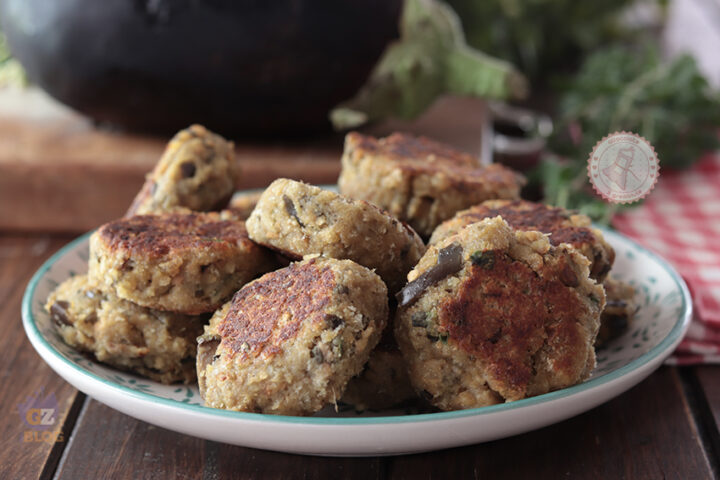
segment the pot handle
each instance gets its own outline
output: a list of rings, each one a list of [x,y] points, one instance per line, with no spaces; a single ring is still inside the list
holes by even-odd
[[[492,150],[493,156],[512,157],[519,156],[524,157],[539,154],[545,146],[547,137],[553,133],[553,123],[550,117],[542,113],[523,108],[512,106],[502,102],[489,102],[489,110],[493,127],[492,134]],[[511,129],[519,135],[512,135],[506,131]]]

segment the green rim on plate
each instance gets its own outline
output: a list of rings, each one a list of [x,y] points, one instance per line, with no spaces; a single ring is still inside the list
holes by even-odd
[[[673,280],[682,295],[681,313],[670,331],[662,341],[647,352],[614,371],[588,380],[580,384],[560,390],[533,397],[507,403],[484,407],[456,411],[398,416],[350,417],[310,417],[288,416],[241,412],[223,410],[197,405],[188,404],[131,389],[123,385],[109,381],[81,367],[66,358],[51,345],[47,341],[39,330],[32,312],[32,300],[40,280],[57,261],[80,243],[86,240],[92,232],[88,232],[66,245],[48,259],[32,277],[24,294],[22,302],[22,317],[25,330],[33,345],[43,349],[55,359],[90,381],[99,383],[108,388],[140,400],[171,408],[181,408],[199,414],[254,421],[287,423],[313,425],[369,425],[448,420],[483,415],[526,407],[548,402],[580,393],[597,386],[609,383],[646,364],[664,353],[669,354],[668,349],[674,342],[679,341],[689,324],[692,311],[689,292],[685,283],[679,275],[665,260],[626,237],[620,237],[635,248],[652,257]],[[617,233],[601,228],[605,234],[617,235]]]

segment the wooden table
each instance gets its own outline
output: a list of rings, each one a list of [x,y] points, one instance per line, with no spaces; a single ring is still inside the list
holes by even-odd
[[[0,226],[0,324],[5,328],[0,338],[0,371],[3,377],[0,392],[1,430],[0,479],[187,478],[329,478],[333,479],[356,478],[588,478],[675,478],[692,479],[717,477],[720,472],[720,367],[675,368],[663,367],[629,392],[585,414],[534,432],[484,444],[408,456],[373,458],[327,458],[298,456],[225,445],[182,435],[146,424],[115,411],[82,394],[58,377],[34,351],[21,328],[21,296],[33,272],[55,251],[75,236],[47,231],[57,231],[57,223],[43,230],[43,222],[18,215]],[[17,406],[41,389],[56,396],[64,441],[55,443],[25,442],[22,434],[27,429]],[[6,171],[16,175],[13,185],[19,195],[33,187],[32,180],[22,173],[22,161],[42,161],[16,145],[5,144],[0,146]],[[298,150],[284,149],[278,164],[269,160],[256,181],[266,182],[273,168],[284,173],[282,165],[295,165]],[[325,167],[314,175],[336,175],[339,143],[318,162]],[[129,177],[134,183],[128,189],[131,195],[143,180],[140,168]],[[95,213],[100,217],[117,213],[109,207]],[[28,208],[16,199],[11,210]],[[24,225],[35,233],[18,233],[18,227]],[[445,129],[448,135],[462,131],[455,127]],[[27,189],[16,183],[28,178]],[[126,202],[113,207],[121,213]],[[52,130],[55,136],[62,139],[61,130]],[[465,138],[474,136],[471,128]],[[31,130],[23,130],[29,135],[37,134]],[[256,154],[274,150],[257,150]]]

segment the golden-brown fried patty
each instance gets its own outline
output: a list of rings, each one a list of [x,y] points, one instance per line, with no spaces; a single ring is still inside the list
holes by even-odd
[[[260,274],[270,270],[274,265],[271,253],[251,241],[242,222],[221,220],[217,213],[172,214],[136,216],[114,221],[101,226],[90,238],[89,278],[92,282],[124,299],[149,308],[188,314],[196,314],[213,311],[223,304],[240,287]]]
[[[314,256],[263,276],[239,290],[230,303],[214,316],[203,337],[198,339],[198,367],[199,383],[206,405],[217,408],[289,415],[309,415],[340,398],[349,379],[360,371],[378,340],[387,320],[388,311],[387,290],[380,278],[370,270],[351,261]]]
[[[232,195],[239,171],[234,158],[233,144],[199,125],[193,125],[176,134],[170,142],[155,168],[147,176],[146,181],[127,212],[126,217],[143,214],[154,214],[175,211],[183,207],[195,211],[207,211],[223,207]]]
[[[255,209],[246,222],[250,238],[262,245],[272,248],[289,257],[297,259],[309,254],[318,253],[332,258],[349,259],[376,271],[386,283],[390,292],[394,293],[404,285],[406,274],[423,254],[425,249],[423,242],[411,228],[369,203],[350,199],[333,192],[292,180],[278,179],[271,184],[262,195]]]
[[[463,227],[487,218],[492,218],[499,215],[514,229],[525,231],[535,230],[549,235],[550,242],[555,246],[568,242],[591,261],[591,277],[602,283],[613,265],[615,254],[613,248],[607,243],[599,230],[592,228],[590,219],[585,215],[570,212],[562,208],[520,200],[491,200],[457,213],[453,218],[444,222],[435,229],[428,244],[432,245],[460,231]]]
[[[589,278],[588,260],[566,243],[554,248],[543,233],[514,231],[500,216],[473,224],[431,247],[408,277],[410,282],[399,294],[400,305],[395,322],[396,338],[408,364],[410,377],[416,389],[423,391],[433,404],[444,410],[471,408],[520,399],[571,386],[586,379],[596,364],[593,345],[598,330],[600,313],[605,303],[605,295],[602,287]]]
[[[163,383],[183,382],[188,383],[194,382],[196,377],[195,363],[196,337],[201,334],[208,316],[189,316],[148,309],[121,299],[112,294],[103,292],[89,283],[86,275],[78,275],[63,282],[49,296],[45,308],[50,314],[54,325],[66,343],[76,349],[92,353],[99,361],[124,370],[129,370]]]
[[[603,284],[606,294],[607,300],[605,308],[601,314],[600,327],[596,341],[596,347],[601,347],[606,345],[610,341],[618,337],[627,331],[638,308],[634,298],[635,290],[632,286],[609,276]]]
[[[380,139],[353,132],[346,135],[341,174],[338,181],[341,194],[371,202],[409,224],[422,236],[427,238],[438,224],[451,217],[458,211],[489,199],[514,199],[519,197],[520,189],[524,183],[522,176],[498,164],[479,167],[472,157],[430,140],[397,133],[386,138]]]

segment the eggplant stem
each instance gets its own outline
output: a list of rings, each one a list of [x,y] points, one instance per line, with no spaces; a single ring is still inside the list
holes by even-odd
[[[512,65],[476,50],[467,45],[457,14],[448,6],[436,0],[406,0],[400,24],[402,38],[388,46],[365,84],[353,98],[341,103],[330,112],[329,118],[336,130],[345,130],[388,117],[407,119],[415,118],[430,106],[440,96],[447,93],[495,99],[524,98],[528,92],[527,80]]]

